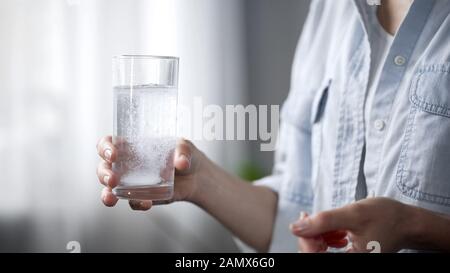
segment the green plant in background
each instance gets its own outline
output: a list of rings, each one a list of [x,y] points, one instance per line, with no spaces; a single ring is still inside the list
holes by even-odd
[[[249,161],[245,161],[240,164],[237,171],[238,176],[247,181],[254,181],[266,176],[266,172],[257,164]]]

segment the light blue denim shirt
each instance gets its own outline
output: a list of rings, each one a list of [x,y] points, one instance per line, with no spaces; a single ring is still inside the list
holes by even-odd
[[[297,238],[290,234],[288,224],[297,219],[300,211],[316,212],[343,206],[368,195],[389,197],[406,203],[450,215],[450,0],[415,0],[394,38],[381,72],[378,86],[375,91],[371,105],[365,105],[370,66],[370,42],[374,35],[375,6],[369,6],[365,0],[344,1],[316,0],[312,4],[297,50],[292,73],[291,91],[282,108],[280,132],[273,174],[258,181],[257,184],[270,187],[279,194],[278,209],[272,242],[271,251],[297,251]],[[365,107],[370,107],[370,122],[366,123],[364,115]]]

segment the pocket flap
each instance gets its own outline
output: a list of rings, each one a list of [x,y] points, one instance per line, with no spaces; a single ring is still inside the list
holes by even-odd
[[[447,117],[450,117],[450,63],[446,63],[444,64],[436,64],[422,67],[414,78],[411,87],[411,91],[410,102],[420,109],[426,112]]]

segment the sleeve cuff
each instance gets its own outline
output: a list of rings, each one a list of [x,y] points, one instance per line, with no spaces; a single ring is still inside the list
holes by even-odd
[[[274,192],[279,193],[281,185],[281,176],[279,175],[270,175],[260,179],[253,182],[253,185],[258,186],[264,186],[269,188],[274,191]]]

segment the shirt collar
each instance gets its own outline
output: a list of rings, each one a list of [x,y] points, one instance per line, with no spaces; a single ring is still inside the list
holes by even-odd
[[[376,9],[376,6],[372,5],[369,5],[367,0],[355,0],[351,1],[353,2],[356,8],[365,33],[367,35],[372,23],[371,21],[371,17],[373,12],[374,11],[370,9]]]
[[[375,5],[370,5],[368,0],[352,0],[356,8],[361,22],[365,33],[367,35],[370,29],[372,23],[373,17],[376,13],[373,11],[378,7]],[[435,2],[435,0],[414,0],[408,12],[408,15],[412,11],[416,16],[423,17],[427,17],[421,15],[428,15],[431,9]],[[411,17],[410,15],[406,17]]]

